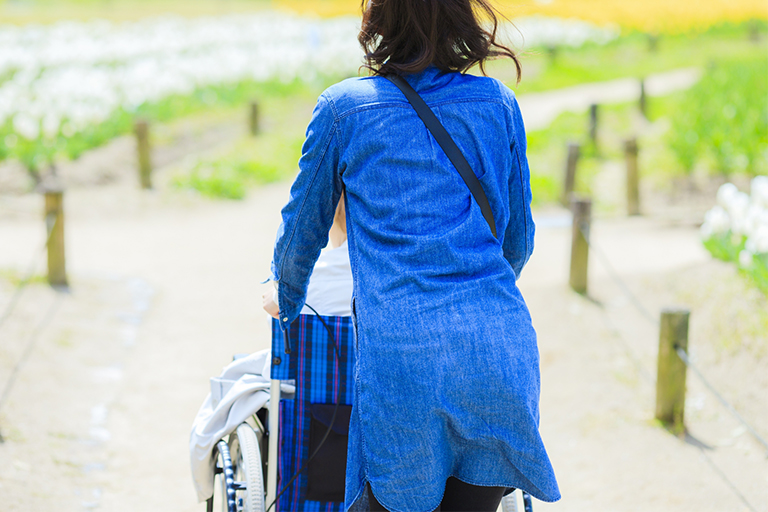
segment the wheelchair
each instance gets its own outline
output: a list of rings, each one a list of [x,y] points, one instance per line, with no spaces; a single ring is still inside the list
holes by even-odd
[[[254,429],[250,421],[240,424],[227,440],[220,440],[215,447],[216,466],[215,471],[214,494],[207,502],[207,512],[218,510],[225,512],[265,512],[265,501],[266,497],[264,476],[267,457],[262,457],[263,449],[264,431],[260,426]]]
[[[315,512],[340,512],[344,510],[344,478],[346,466],[346,445],[352,400],[354,355],[352,351],[353,329],[350,317],[300,315],[287,332],[292,352],[286,353],[286,342],[277,320],[273,320],[270,398],[267,406],[257,411],[225,439],[220,440],[215,447],[214,494],[207,502],[207,512],[281,512],[292,511]],[[532,512],[531,497],[520,489],[503,498],[500,509],[504,512]],[[281,382],[293,382],[296,388],[293,396],[281,395]]]

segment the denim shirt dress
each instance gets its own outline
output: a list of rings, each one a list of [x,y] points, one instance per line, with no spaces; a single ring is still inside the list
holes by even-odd
[[[538,348],[528,309],[515,282],[532,252],[534,236],[524,124],[513,92],[495,79],[429,69],[405,77],[435,113],[464,154],[487,194],[498,231],[495,238],[468,188],[399,89],[383,77],[351,78],[331,87],[320,96],[311,121],[288,204],[284,207],[272,264],[273,277],[279,284],[280,322],[287,327],[301,311],[312,267],[326,243],[338,199],[345,192],[349,251],[354,284],[352,304],[356,355],[354,403],[349,432],[345,509],[367,510],[366,482],[382,505],[391,511],[428,512],[437,508],[450,475],[472,485],[522,488],[544,502],[560,498],[554,473],[538,431],[540,382]]]

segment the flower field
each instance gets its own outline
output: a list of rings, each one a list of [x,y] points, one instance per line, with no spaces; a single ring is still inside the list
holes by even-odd
[[[752,277],[761,289],[768,294],[768,176],[758,176],[751,181],[751,195],[740,191],[735,185],[728,183],[720,188],[717,195],[718,204],[707,212],[701,231],[705,246],[715,258],[735,262],[743,272]]]
[[[615,24],[625,29],[666,33],[677,33],[692,29],[708,27],[723,22],[741,22],[752,19],[768,19],[768,5],[762,0],[709,0],[673,2],[662,0],[647,0],[643,2],[629,2],[622,0],[537,0],[522,2],[505,0],[496,2],[497,7],[509,18],[537,15],[562,18],[572,18],[587,21],[601,25]],[[346,0],[277,0],[275,4],[303,13],[315,13],[322,16],[335,16],[347,14],[358,14],[360,10],[360,2]]]
[[[357,74],[362,58],[356,39],[359,15],[325,18],[301,16],[285,9],[333,15],[356,12],[357,2],[325,0],[309,4],[300,0],[277,0],[271,4],[279,10],[190,18],[171,16],[121,22],[97,21],[84,22],[62,21],[47,25],[0,25],[0,160],[19,160],[35,178],[58,160],[76,158],[84,152],[130,131],[136,118],[165,121],[207,108],[242,104],[265,90],[277,90],[287,84],[316,84]],[[726,131],[729,123],[697,114],[699,105],[709,105],[712,91],[702,90],[696,108],[680,108],[678,139],[669,141],[681,164],[690,171],[701,156],[707,162],[714,160],[723,173],[745,171],[758,174],[765,171],[765,116],[748,106],[764,102],[765,76],[742,65],[751,80],[735,79],[730,68],[718,72],[715,89],[735,91],[727,109],[715,108],[717,116],[734,110],[736,118],[754,120],[739,140],[727,136],[724,144],[715,144],[706,137],[723,137],[710,128],[718,125]],[[505,12],[514,17],[516,28],[502,27],[502,33],[518,48],[565,47],[579,49],[586,43],[597,43],[589,47],[622,50],[623,46],[607,44],[617,39],[623,28],[633,27],[634,7],[605,0],[598,1],[600,8],[587,9],[585,1],[540,0],[529,5],[506,4]],[[668,21],[684,19],[701,25],[704,14],[735,21],[760,16],[755,4],[748,0],[727,3],[705,0],[695,16],[680,5],[665,7],[657,1],[642,9]],[[541,80],[548,88],[609,78],[582,72],[571,60],[545,63]],[[586,56],[585,69],[606,69],[596,65]],[[636,64],[638,59],[624,59]]]
[[[164,120],[189,110],[191,104],[212,105],[222,101],[232,103],[247,101],[252,93],[248,85],[275,81],[283,84],[298,81],[311,82],[319,76],[339,78],[357,74],[363,58],[356,39],[360,19],[351,16],[328,19],[308,18],[282,12],[263,11],[258,13],[186,19],[179,17],[153,18],[135,22],[59,22],[52,25],[0,26],[0,160],[11,158],[21,161],[34,175],[60,157],[76,158],[83,152],[131,129],[133,117],[142,116]],[[538,17],[521,20],[520,27],[528,45],[558,45],[579,46],[591,40],[602,44],[616,37],[616,32],[583,22]]]
[[[16,157],[32,169],[42,167],[62,151],[72,156],[130,128],[130,117],[149,105],[158,105],[170,98],[190,98],[196,94],[205,102],[216,102],[218,92],[226,93],[239,84],[250,82],[312,80],[320,74],[342,76],[356,73],[360,63],[360,52],[356,45],[357,21],[353,18],[321,20],[267,12],[256,15],[213,17],[196,19],[162,18],[122,24],[61,22],[50,26],[0,27],[0,158]]]
[[[739,173],[754,175],[768,173],[768,59],[763,55],[756,58],[746,58],[709,65],[702,80],[682,97],[679,104],[672,108],[672,126],[668,133],[668,144],[685,173],[691,173],[695,167],[706,167],[724,175]]]

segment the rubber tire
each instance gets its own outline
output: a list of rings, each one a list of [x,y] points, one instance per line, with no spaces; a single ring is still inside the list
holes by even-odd
[[[246,490],[243,499],[243,512],[265,512],[265,502],[264,479],[262,469],[262,460],[257,435],[247,423],[240,424],[236,431],[230,438],[230,445],[235,473],[235,480],[246,483]]]
[[[228,495],[228,488],[226,474],[227,468],[234,473],[234,469],[231,457],[229,466],[226,464],[224,455],[221,450],[228,450],[230,456],[229,443],[223,440],[217,443],[216,465],[223,471],[214,476],[214,493],[211,504],[207,506],[208,509],[219,510],[222,512],[231,512],[237,508],[235,504],[233,509],[230,509],[227,497]],[[219,445],[223,445],[221,449],[217,449]]]
[[[516,490],[503,498],[501,504],[502,512],[520,512],[521,510],[525,512],[533,512],[531,496],[527,493],[517,488]],[[522,502],[522,509],[519,504],[518,499],[518,494],[520,494],[520,502]]]
[[[516,489],[515,491],[502,498],[501,506],[502,512],[519,512],[519,509],[517,505],[517,496],[515,495],[519,492]]]

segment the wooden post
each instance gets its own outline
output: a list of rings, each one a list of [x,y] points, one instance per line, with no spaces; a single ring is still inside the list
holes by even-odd
[[[627,209],[630,216],[640,215],[639,180],[638,157],[638,149],[637,140],[633,138],[625,141],[625,151],[627,170],[626,184],[627,194]]]
[[[45,190],[45,216],[47,232],[48,281],[51,286],[67,286],[64,231],[63,192],[61,188],[51,187]]]
[[[592,202],[588,199],[572,198],[571,203],[571,210],[573,218],[572,231],[572,240],[569,283],[571,288],[578,293],[587,295],[588,281],[589,240],[591,223],[591,212]]]
[[[658,34],[648,34],[648,44],[649,52],[654,53],[656,53],[658,50],[659,37]]]
[[[564,181],[564,189],[561,198],[561,203],[566,206],[570,206],[571,196],[575,187],[576,174],[578,162],[580,155],[580,145],[576,143],[568,143],[567,156]]]
[[[149,123],[145,120],[138,120],[135,124],[135,131],[137,142],[137,148],[139,172],[140,184],[142,189],[152,189],[151,175],[152,171],[151,156],[151,148],[149,138]]]
[[[589,137],[596,153],[598,149],[598,104],[591,104],[589,110],[590,114],[589,119]]]
[[[667,425],[670,425],[675,432],[681,433],[684,428],[684,415],[687,367],[676,352],[679,347],[687,352],[690,311],[686,309],[675,309],[669,308],[662,311],[661,318],[659,339],[658,362],[656,389],[656,406],[655,417]]]
[[[642,115],[647,118],[647,99],[646,90],[645,79],[640,79],[639,84],[640,88],[639,103],[639,108]]]
[[[250,132],[252,136],[256,136],[259,131],[259,109],[258,104],[255,100],[250,103],[249,118],[249,122]]]
[[[554,64],[556,62],[558,55],[559,51],[558,47],[554,44],[552,44],[547,46],[547,51],[549,58],[550,64]]]

